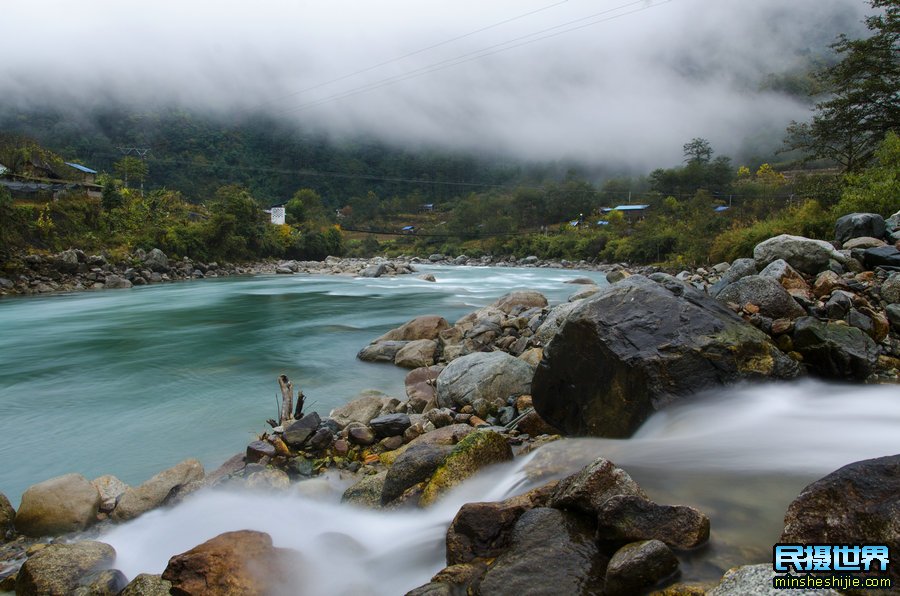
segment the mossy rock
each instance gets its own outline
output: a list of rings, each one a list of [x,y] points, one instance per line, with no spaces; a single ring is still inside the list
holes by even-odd
[[[433,504],[446,492],[464,481],[486,466],[512,460],[513,456],[511,448],[505,438],[500,434],[490,431],[476,431],[466,437],[455,446],[445,461],[436,471],[428,482],[419,501],[420,506],[424,507]]]

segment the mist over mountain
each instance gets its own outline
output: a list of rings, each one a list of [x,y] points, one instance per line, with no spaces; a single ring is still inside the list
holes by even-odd
[[[60,110],[89,121],[97,108],[113,105],[136,111],[176,107],[232,119],[261,113],[273,121],[332,138],[368,137],[410,148],[433,146],[537,160],[569,159],[637,168],[680,163],[682,142],[694,137],[707,137],[721,154],[748,154],[773,148],[789,120],[808,116],[808,99],[764,84],[768,77],[802,72],[824,56],[837,32],[857,33],[868,5],[861,0],[679,0],[523,2],[434,2],[337,0],[329,3],[261,1],[251,3],[177,2],[166,0],[142,5],[103,0],[74,3],[60,0],[6,5],[0,52],[17,58],[0,62],[0,84],[7,110]]]

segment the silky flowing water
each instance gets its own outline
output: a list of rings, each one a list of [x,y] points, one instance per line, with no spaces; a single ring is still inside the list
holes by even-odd
[[[134,484],[187,456],[199,456],[209,468],[240,449],[275,411],[275,375],[285,372],[304,389],[313,408],[325,413],[367,387],[402,396],[402,370],[355,361],[355,351],[374,337],[418,314],[441,314],[451,320],[516,288],[534,288],[558,302],[580,287],[562,283],[584,273],[527,269],[431,268],[439,283],[431,284],[410,277],[372,280],[325,277],[258,277],[0,302],[0,429],[2,433],[0,489],[14,500],[26,485],[64,472],[113,473]],[[249,492],[201,491],[173,509],[157,510],[100,537],[118,550],[117,566],[130,577],[142,572],[161,573],[169,557],[227,530],[254,529],[269,532],[277,546],[296,549],[303,558],[286,594],[400,594],[427,581],[443,565],[445,528],[464,502],[502,499],[573,472],[600,455],[624,467],[659,502],[697,506],[712,518],[711,544],[680,558],[685,579],[713,580],[731,565],[769,561],[788,504],[810,482],[850,462],[900,452],[900,397],[895,386],[834,385],[810,381],[740,386],[709,392],[655,415],[630,440],[566,440],[546,446],[534,454],[488,470],[464,484],[428,511],[372,512],[338,504],[349,478],[337,473],[300,483],[284,495]]]

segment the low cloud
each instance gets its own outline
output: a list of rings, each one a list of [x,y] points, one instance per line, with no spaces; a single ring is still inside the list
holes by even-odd
[[[809,116],[805,102],[759,89],[764,76],[800,69],[841,31],[858,32],[868,4],[860,0],[645,0],[641,2],[569,0],[552,6],[552,0],[478,2],[463,0],[433,2],[342,0],[311,2],[160,1],[140,4],[112,0],[56,1],[12,3],[4,8],[4,34],[0,40],[0,85],[6,102],[16,106],[61,105],[81,110],[112,101],[143,107],[173,104],[227,114],[237,110],[263,110],[288,122],[341,135],[371,134],[399,144],[438,144],[539,159],[569,158],[640,167],[680,162],[682,144],[694,136],[709,138],[721,154],[738,151],[748,137],[779,133],[790,120]],[[537,12],[471,35],[466,34],[532,11]],[[462,35],[462,39],[410,55],[419,50]]]

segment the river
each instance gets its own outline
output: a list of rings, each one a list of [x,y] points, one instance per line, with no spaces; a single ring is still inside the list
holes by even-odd
[[[513,289],[536,288],[558,302],[581,287],[562,283],[585,273],[569,271],[430,267],[439,282],[433,284],[410,277],[372,280],[317,276],[265,277],[203,281],[130,290],[0,301],[0,429],[2,433],[0,487],[14,502],[27,484],[74,470],[91,477],[110,472],[133,484],[186,457],[198,456],[209,468],[240,450],[275,412],[276,375],[284,371],[306,391],[309,407],[325,413],[367,387],[402,396],[403,371],[390,366],[361,363],[353,355],[367,341],[418,314],[441,314],[451,321]],[[336,474],[298,484],[284,495],[203,490],[174,509],[154,511],[101,537],[118,549],[117,567],[131,577],[140,572],[161,573],[169,557],[227,530],[254,529],[270,532],[276,545],[300,550],[306,562],[286,592],[297,594],[398,594],[423,583],[442,566],[445,528],[463,502],[503,498],[572,472],[602,454],[625,468],[659,502],[693,505],[712,519],[711,544],[681,558],[685,579],[713,580],[734,564],[769,561],[787,506],[808,483],[852,461],[900,452],[900,404],[895,386],[840,385],[806,381],[718,388],[655,415],[629,440],[568,440],[547,446],[533,456],[494,468],[466,483],[429,511],[372,513],[337,504],[349,479]]]

